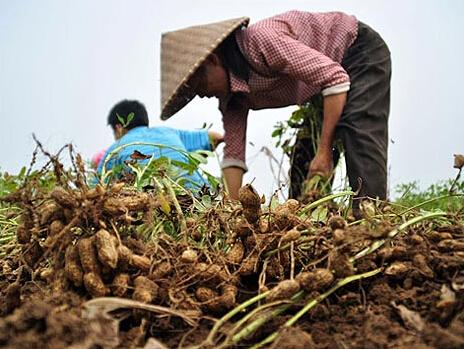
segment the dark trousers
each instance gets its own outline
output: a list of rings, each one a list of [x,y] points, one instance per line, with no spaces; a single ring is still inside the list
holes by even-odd
[[[386,199],[387,189],[388,120],[390,104],[390,91],[391,63],[389,49],[378,33],[362,22],[358,23],[358,37],[346,52],[341,64],[350,76],[351,83],[343,113],[336,129],[336,137],[342,141],[344,150],[349,184],[353,190],[359,190],[358,198],[368,197]],[[308,167],[315,154],[311,141],[303,130],[298,133],[291,160],[290,179],[290,188],[289,197],[298,198],[301,192],[301,185],[308,175]],[[338,154],[334,154],[334,160],[338,160]]]

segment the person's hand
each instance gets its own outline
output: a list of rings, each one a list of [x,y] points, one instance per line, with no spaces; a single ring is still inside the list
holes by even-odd
[[[221,134],[217,132],[213,131],[208,131],[208,134],[212,150],[215,150],[218,145],[224,141],[224,136]]]
[[[316,175],[319,175],[324,178],[328,178],[332,175],[333,169],[333,159],[332,152],[326,152],[318,151],[309,166],[308,179]]]

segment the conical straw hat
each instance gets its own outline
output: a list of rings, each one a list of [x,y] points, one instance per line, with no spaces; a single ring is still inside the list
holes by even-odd
[[[242,17],[219,22],[203,25],[194,26],[170,32],[164,33],[161,40],[161,119],[166,120],[181,109],[195,97],[195,93],[186,87],[187,82],[204,61],[234,30],[243,25],[247,25],[250,19],[246,17]]]

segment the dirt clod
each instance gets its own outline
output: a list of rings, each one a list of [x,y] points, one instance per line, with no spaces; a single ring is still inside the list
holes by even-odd
[[[125,273],[120,273],[122,274],[117,274],[114,278],[112,284],[112,292],[114,296],[119,297],[124,297],[127,293],[129,289],[130,283],[130,275]]]
[[[147,303],[151,303],[158,296],[159,286],[154,282],[146,277],[142,276],[138,276],[134,281],[134,288],[133,299],[142,302]]]
[[[198,256],[197,252],[191,249],[188,249],[184,251],[181,256],[181,261],[185,263],[190,263],[188,264],[194,263],[198,260]]]
[[[61,187],[56,187],[50,194],[51,198],[53,198],[57,204],[58,204],[64,208],[72,208],[76,207],[76,198],[71,195],[68,191]]]
[[[347,225],[347,223],[345,219],[343,217],[339,216],[333,216],[329,219],[328,224],[332,230],[341,229],[345,229]]]

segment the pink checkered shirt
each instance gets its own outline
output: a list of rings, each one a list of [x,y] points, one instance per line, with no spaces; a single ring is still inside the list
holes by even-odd
[[[357,35],[357,18],[339,12],[321,13],[313,13],[298,11],[290,11],[258,22],[242,30],[236,32],[237,43],[253,69],[247,82],[230,73],[230,86],[231,94],[228,99],[219,101],[219,108],[222,112],[225,135],[225,147],[222,168],[234,166],[248,170],[245,163],[246,129],[249,108],[253,110],[283,107],[291,105],[300,105],[310,100],[311,97],[321,92],[324,96],[348,91],[350,83],[349,76],[340,64],[347,49],[354,41]],[[229,106],[230,96],[239,91],[243,97],[238,108]]]

